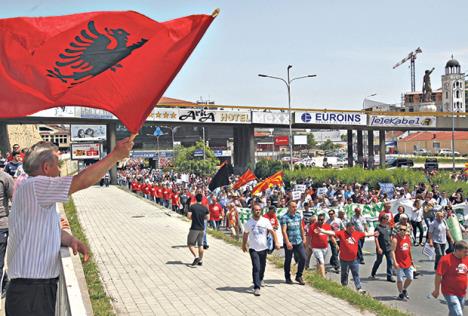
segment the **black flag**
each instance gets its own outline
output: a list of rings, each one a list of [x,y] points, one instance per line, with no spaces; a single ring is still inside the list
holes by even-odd
[[[209,185],[209,190],[212,191],[219,187],[226,185],[229,185],[229,176],[233,174],[233,169],[231,164],[225,162],[219,169],[218,171],[212,179]]]

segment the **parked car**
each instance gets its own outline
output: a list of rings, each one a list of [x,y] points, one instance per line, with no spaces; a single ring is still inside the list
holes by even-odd
[[[307,167],[312,167],[317,165],[316,159],[314,158],[305,158],[299,161],[295,162],[295,164],[299,165],[301,164]]]
[[[440,149],[438,153],[439,156],[452,156],[452,150],[450,149]],[[453,152],[454,156],[460,156],[460,153],[456,151]]]
[[[437,158],[427,158],[425,161],[424,168],[425,166],[425,171],[430,172],[434,170],[438,170],[439,166]]]
[[[389,158],[386,162],[387,167],[412,167],[414,166],[414,162],[410,159],[404,158]]]
[[[335,168],[339,168],[344,167],[347,163],[347,161],[341,158],[337,157],[324,157],[323,160],[323,167],[326,168],[330,168],[334,167]]]
[[[428,155],[428,151],[425,149],[421,148],[416,150],[412,153],[416,156],[424,156]]]

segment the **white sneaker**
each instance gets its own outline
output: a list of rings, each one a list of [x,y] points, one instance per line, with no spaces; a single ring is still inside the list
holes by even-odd
[[[361,289],[359,289],[358,292],[359,293],[363,295],[367,294],[367,292],[365,290]]]
[[[260,289],[255,289],[254,292],[255,297],[256,296],[260,296]]]

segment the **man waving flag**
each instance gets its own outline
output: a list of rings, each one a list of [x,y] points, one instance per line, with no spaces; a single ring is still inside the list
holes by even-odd
[[[211,15],[194,15],[160,23],[134,11],[116,12],[94,12],[60,16],[31,18],[27,17],[0,19],[0,118],[11,118],[29,115],[44,109],[62,106],[82,106],[106,110],[116,115],[131,132],[136,133],[185,62],[217,14],[218,10]]]

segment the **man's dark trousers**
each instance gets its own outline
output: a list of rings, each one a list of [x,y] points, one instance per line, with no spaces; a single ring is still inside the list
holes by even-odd
[[[291,267],[291,263],[293,255],[293,253],[297,256],[298,260],[298,267],[296,275],[296,278],[302,277],[302,273],[303,273],[305,267],[306,255],[304,245],[301,241],[301,244],[293,245],[293,249],[289,250],[287,248],[285,244],[284,246],[285,256],[284,267],[285,279],[290,281],[291,277],[290,273]]]
[[[254,285],[254,289],[260,289],[261,285],[262,280],[263,281],[266,264],[267,250],[260,251],[256,251],[253,249],[249,249],[249,251],[252,263],[252,274]]]
[[[7,291],[5,304],[6,316],[28,315],[41,316],[55,316],[55,310],[58,278],[52,279],[12,279],[9,284]]]

